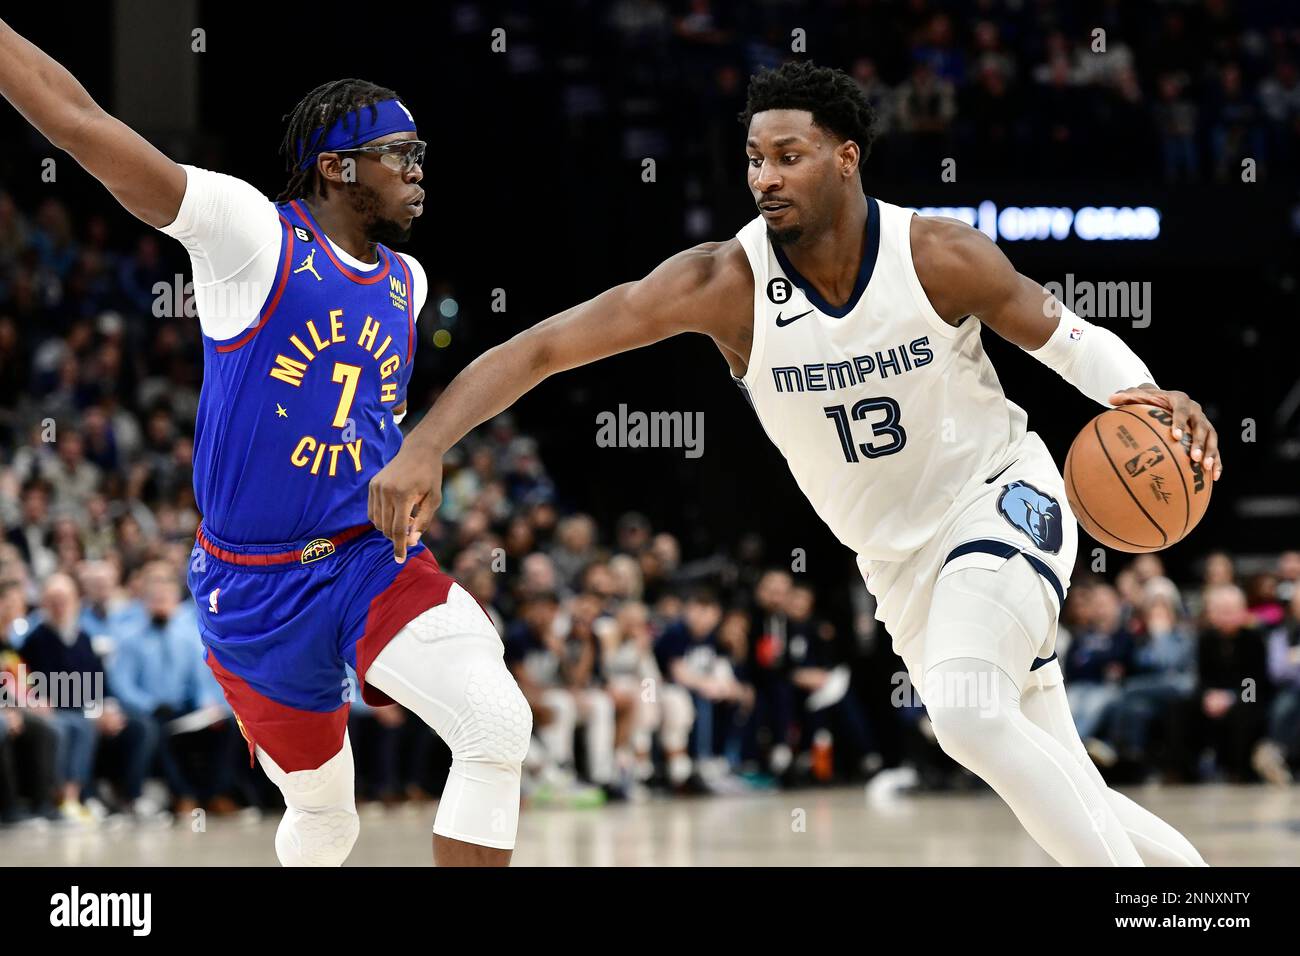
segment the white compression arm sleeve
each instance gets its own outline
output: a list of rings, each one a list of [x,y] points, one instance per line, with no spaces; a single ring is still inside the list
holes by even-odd
[[[1046,343],[1035,350],[1024,350],[1030,355],[1052,369],[1081,392],[1101,404],[1109,406],[1109,397],[1117,391],[1146,383],[1155,384],[1154,378],[1141,359],[1113,331],[1093,325],[1065,308],[1057,327]]]

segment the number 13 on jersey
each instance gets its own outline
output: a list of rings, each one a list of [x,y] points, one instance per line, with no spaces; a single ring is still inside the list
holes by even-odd
[[[846,461],[852,463],[860,461],[859,452],[869,460],[896,453],[905,446],[907,439],[906,433],[900,422],[900,411],[898,403],[888,396],[863,399],[855,403],[850,410],[844,405],[828,406],[824,408],[825,415],[834,422]],[[854,442],[851,426],[852,422],[862,421],[874,412],[884,412],[884,418],[870,423],[873,438],[887,438],[887,442]]]

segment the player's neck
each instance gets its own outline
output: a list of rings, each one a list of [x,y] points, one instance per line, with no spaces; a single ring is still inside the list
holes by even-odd
[[[831,226],[815,237],[806,238],[797,243],[783,247],[782,251],[801,276],[811,283],[827,302],[838,307],[844,305],[852,294],[857,282],[864,252],[868,207],[865,194],[859,194]]]
[[[351,209],[342,204],[328,200],[320,201],[304,200],[313,216],[330,241],[354,258],[365,263],[378,263],[376,244],[366,238],[363,227]]]

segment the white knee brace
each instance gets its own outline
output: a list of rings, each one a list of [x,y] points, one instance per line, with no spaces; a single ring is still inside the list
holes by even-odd
[[[922,670],[926,675],[935,665],[952,658],[971,658],[993,663],[1011,677],[1017,688],[1024,687],[1037,653],[1049,654],[1056,628],[1056,610],[1047,584],[1026,559],[1014,555],[995,571],[977,567],[963,568],[942,576],[935,585],[924,640]],[[923,681],[920,689],[923,700],[926,692]]]
[[[434,833],[453,839],[504,849],[513,848],[518,822],[520,769],[531,739],[532,717],[527,703],[504,663],[502,642],[491,622],[471,596],[458,585],[453,585],[444,604],[428,610],[405,626],[377,656],[366,675],[367,681],[418,715],[442,737],[452,751],[453,761],[434,825]]]
[[[359,819],[355,810],[354,767],[350,742],[345,734],[342,750],[319,768],[286,773],[261,749],[257,749],[257,757],[268,776],[280,789],[286,804],[286,811],[277,830],[275,844],[278,858],[283,866],[341,866],[351,851],[359,832]]]

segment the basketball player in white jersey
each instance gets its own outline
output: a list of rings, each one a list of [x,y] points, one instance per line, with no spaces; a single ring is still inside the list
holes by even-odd
[[[1214,430],[1197,404],[1181,392],[1158,389],[1146,367],[1118,337],[1071,314],[1037,283],[1018,274],[992,241],[953,219],[927,218],[865,195],[858,170],[871,140],[871,109],[847,74],[801,62],[753,77],[745,115],[749,186],[761,214],[729,241],[703,244],[672,257],[640,281],[623,284],[541,323],[482,355],[456,378],[370,486],[370,517],[393,541],[398,561],[430,520],[439,501],[440,457],[469,430],[502,410],[549,375],[687,331],[712,337],[807,498],[843,543],[856,552],[867,583],[946,752],[994,787],[1038,844],[1066,865],[1204,865],[1195,848],[1175,829],[1107,786],[1086,754],[1074,727],[1054,650],[1056,622],[1075,559],[1077,534],[1060,473],[1021,409],[1007,400],[980,342],[983,325],[1010,340],[1101,404],[1153,403],[1171,410],[1173,439],[1190,434],[1193,459],[1217,479],[1222,470]]]

